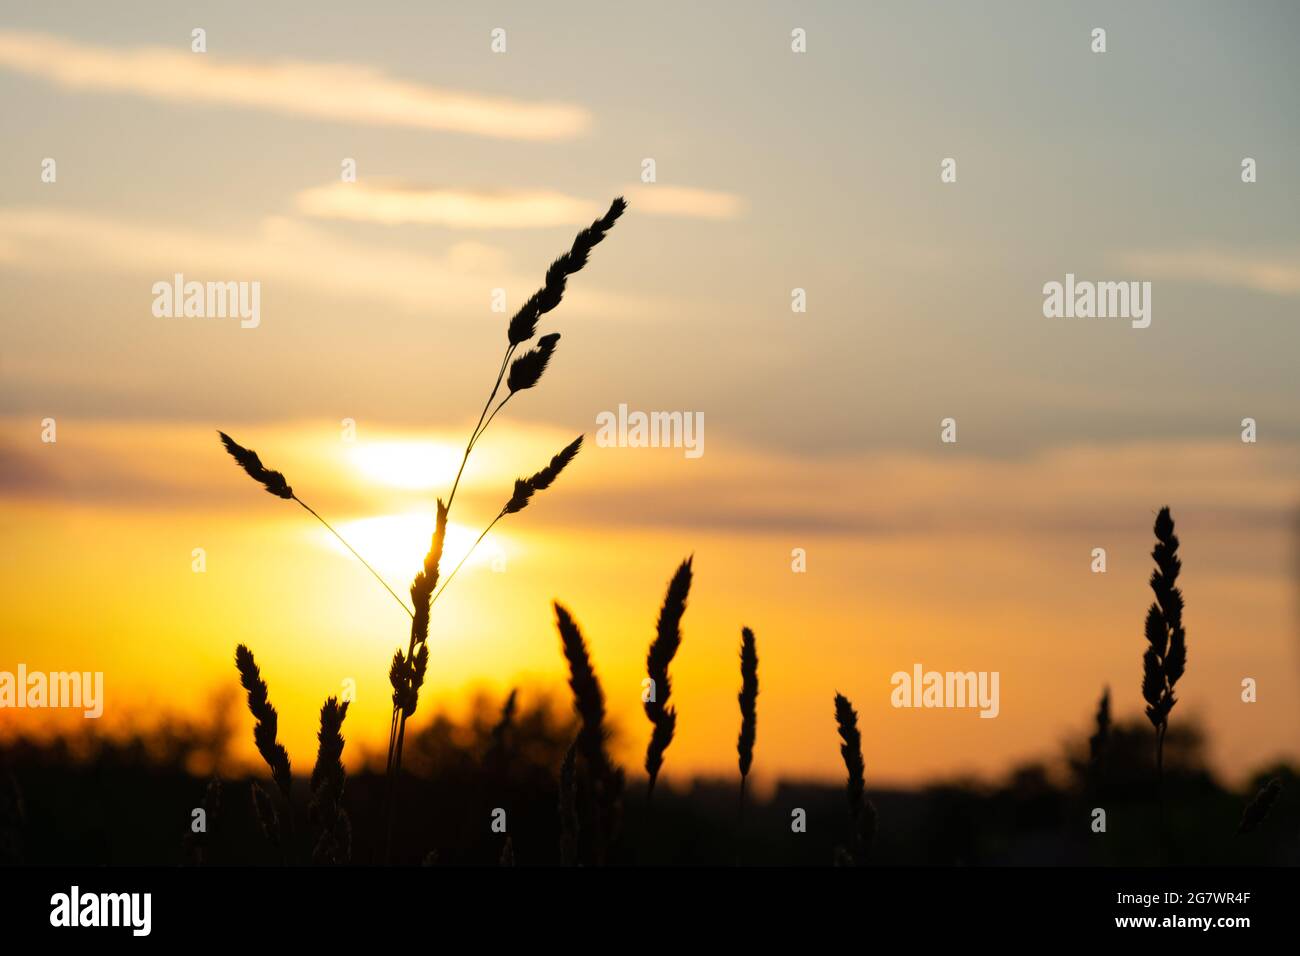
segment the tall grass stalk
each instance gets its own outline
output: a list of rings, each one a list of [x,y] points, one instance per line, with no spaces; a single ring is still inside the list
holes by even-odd
[[[347,774],[341,760],[344,747],[342,726],[350,704],[330,696],[321,707],[318,755],[310,780],[312,794],[308,814],[309,821],[315,827],[317,835],[312,854],[312,862],[318,864],[345,864],[350,861],[352,833],[350,819],[342,806],[342,798]]]
[[[1149,607],[1145,623],[1145,634],[1148,645],[1143,657],[1144,669],[1142,692],[1146,705],[1146,714],[1156,730],[1156,765],[1158,782],[1163,779],[1163,749],[1170,711],[1175,704],[1174,687],[1184,672],[1186,661],[1185,631],[1182,624],[1183,596],[1176,583],[1182,565],[1178,555],[1179,540],[1174,533],[1174,522],[1167,506],[1161,509],[1153,526],[1157,541],[1151,553],[1156,566],[1149,579],[1156,600]]]
[[[507,345],[496,379],[470,436],[445,506],[439,500],[439,519],[444,528],[472,450],[503,406],[516,394],[536,386],[548,366],[560,337],[557,332],[543,336],[536,347],[516,357],[517,348],[534,337],[540,316],[556,307],[561,302],[568,277],[585,266],[590,250],[600,242],[627,206],[621,196],[612,203],[606,215],[578,234],[569,251],[554,261],[547,272],[544,287],[532,296],[512,318],[507,331]],[[532,494],[549,486],[559,472],[576,455],[582,436],[553,459],[551,465],[529,478],[517,480],[514,494],[444,581],[442,588],[425,595],[412,595],[416,610],[413,616],[412,637],[405,659],[398,651],[389,674],[395,689],[388,750],[387,775],[385,862],[390,858],[391,834],[397,783],[400,777],[405,724],[416,708],[419,687],[427,662],[427,637],[429,609],[486,535],[505,515],[523,510]],[[496,408],[492,407],[504,379],[508,391]],[[430,576],[427,559],[424,574],[437,583],[437,561]]]
[[[547,270],[543,287],[531,296],[511,319],[507,332],[507,344],[496,379],[468,441],[448,501],[449,509],[452,504],[471,451],[486,427],[489,414],[515,352],[519,346],[533,338],[540,316],[560,305],[569,276],[581,270],[586,265],[590,251],[600,243],[628,206],[623,197],[617,197],[603,216],[577,235],[569,251],[555,260]],[[502,403],[515,393],[513,388]],[[498,407],[490,417],[495,417]]]
[[[650,682],[650,693],[644,701],[645,714],[653,727],[645,758],[645,767],[648,777],[647,794],[652,796],[665,753],[674,736],[677,715],[674,707],[668,704],[671,691],[669,667],[681,643],[681,620],[684,614],[692,580],[692,558],[688,557],[680,564],[669,583],[657,622],[656,634],[647,654],[647,671]]]
[[[738,822],[743,822],[746,780],[751,767],[756,736],[756,705],[759,688],[758,679],[758,660],[755,637],[751,629],[744,626],[740,651],[741,689],[738,695],[738,701],[741,714],[741,726],[737,742],[738,762],[740,776]]]
[[[837,693],[835,697],[835,715],[838,733],[841,739],[840,751],[847,770],[846,793],[850,815],[850,841],[848,849],[837,852],[837,862],[861,865],[865,862],[866,852],[875,834],[876,816],[875,808],[865,796],[865,767],[861,747],[861,737],[858,727],[858,715],[847,698]]]
[[[272,772],[272,778],[285,802],[291,800],[291,764],[286,750],[278,740],[278,713],[270,701],[268,688],[252,653],[245,644],[237,645],[235,660],[242,687],[246,691],[248,709],[256,721],[253,734],[256,748]]]
[[[257,454],[219,431],[223,445],[244,471],[274,496],[295,501],[329,530],[366,568],[411,618],[411,633],[406,652],[397,649],[390,667],[393,700],[387,760],[387,786],[384,860],[389,860],[397,783],[400,777],[406,722],[415,711],[429,661],[427,643],[430,608],[469,556],[462,559],[438,588],[439,571],[447,521],[472,450],[498,414],[515,395],[536,386],[547,369],[560,339],[559,332],[542,335],[535,347],[519,353],[520,347],[534,338],[540,317],[560,305],[570,277],[586,265],[591,250],[601,242],[626,209],[626,201],[620,196],[613,201],[605,214],[578,233],[569,249],[550,264],[542,285],[511,318],[507,331],[507,343],[496,378],[468,440],[446,504],[439,500],[434,538],[424,564],[411,586],[412,607],[408,607],[397,593],[336,529],[294,493],[283,473],[266,468]],[[516,481],[514,493],[477,539],[470,554],[504,515],[521,512],[535,493],[546,489],[576,454],[581,444],[581,435],[537,474]],[[256,700],[256,669],[250,653],[240,645],[247,662],[237,653],[242,678],[245,674],[244,662],[252,666],[245,684],[251,709],[256,702],[261,713],[256,733],[271,740],[263,754],[287,800],[288,795],[287,754],[283,754],[283,781],[275,763],[284,749],[274,742],[275,712],[265,700],[265,684]],[[264,825],[270,824],[255,791],[253,797]],[[497,402],[503,383],[507,393]]]
[[[593,667],[585,640],[576,622],[566,608],[556,602],[554,606],[562,650],[569,666],[574,708],[580,719],[580,725],[573,749],[583,758],[592,787],[596,821],[593,828],[596,864],[603,863],[617,831],[623,787],[623,772],[613,765],[606,748],[608,732],[605,726],[605,699],[602,687]]]
[[[290,760],[286,750],[278,740],[278,713],[270,701],[268,688],[252,653],[245,645],[241,644],[236,648],[235,662],[242,686],[246,692],[248,709],[256,721],[253,734],[255,746],[271,771],[273,780],[281,798],[282,812],[277,812],[271,799],[260,786],[254,783],[252,794],[255,809],[263,830],[271,841],[281,851],[283,863],[287,860],[293,828],[291,784],[292,780]]]
[[[511,319],[507,331],[507,344],[495,381],[468,440],[444,509],[439,501],[439,512],[444,522],[451,509],[472,450],[497,414],[514,395],[534,387],[544,374],[560,338],[558,332],[541,336],[536,347],[516,357],[519,347],[534,337],[540,317],[560,304],[570,275],[582,270],[592,249],[602,240],[626,208],[626,202],[620,196],[613,201],[605,215],[577,234],[569,250],[556,259],[547,270],[543,287],[527,300]],[[406,659],[396,656],[389,674],[395,688],[388,757],[388,784],[385,862],[390,858],[391,832],[397,783],[400,777],[405,721],[414,712],[418,698],[418,684],[399,702],[396,688],[404,672],[428,666],[424,639],[414,640],[417,629],[427,638],[428,610],[488,533],[507,514],[520,512],[534,493],[548,486],[577,452],[582,436],[554,458],[549,466],[528,479],[517,480],[514,494],[444,581],[442,588],[431,594],[423,609],[418,604],[413,616],[413,636]],[[493,405],[504,381],[508,392],[494,409]]]
[[[385,828],[385,861],[389,859],[397,782],[399,778],[406,722],[416,709],[419,691],[425,679],[429,657],[427,642],[432,594],[437,587],[449,513],[447,506],[439,498],[436,508],[435,529],[422,567],[413,580],[410,591],[414,610],[406,654],[399,649],[395,652],[389,673],[393,702],[386,773]]]

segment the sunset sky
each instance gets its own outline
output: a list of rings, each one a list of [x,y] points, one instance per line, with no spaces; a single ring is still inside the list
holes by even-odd
[[[389,705],[387,664],[410,624],[388,595],[297,506],[262,493],[221,450],[217,428],[261,453],[402,592],[409,585],[504,347],[507,316],[490,310],[493,289],[505,289],[510,313],[540,285],[547,265],[620,193],[631,206],[539,330],[564,335],[542,385],[514,399],[475,451],[452,517],[449,550],[461,554],[525,475],[583,431],[589,443],[554,488],[497,527],[433,611],[430,675],[416,721],[477,691],[566,694],[550,601],[562,600],[582,625],[633,768],[649,731],[639,704],[645,655],[669,575],[691,553],[697,573],[672,682],[680,720],[664,774],[734,773],[740,627],[756,630],[761,684],[755,772],[763,780],[838,774],[832,695],[845,692],[861,712],[868,781],[903,783],[967,773],[993,776],[1085,733],[1105,684],[1120,718],[1138,715],[1153,517],[1170,504],[1182,543],[1189,661],[1171,720],[1203,719],[1216,765],[1234,779],[1278,756],[1300,756],[1300,402],[1300,237],[1297,9],[1293,4],[647,4],[495,4],[227,3],[199,11],[172,4],[11,6],[0,15],[0,600],[0,669],[104,670],[106,725],[163,712],[198,713],[218,688],[235,686],[234,645],[255,649],[296,765],[308,766],[320,701],[356,681],[348,741],[382,749]],[[919,663],[932,670],[1000,671],[1001,714],[891,708],[889,675]],[[1044,318],[1042,286],[1065,278],[1152,282],[1152,321]],[[704,413],[705,452],[596,446],[596,416],[619,407]],[[261,322],[153,316],[154,282],[259,281]],[[0,730],[50,725],[51,713],[0,711]],[[1240,701],[1244,677],[1259,681],[1258,703]],[[940,443],[943,418],[957,419],[958,442]],[[1107,29],[1107,53],[1090,51],[1092,28]],[[1257,160],[1258,182],[1241,182],[1242,158]],[[1244,417],[1258,421],[1258,442],[1240,441]],[[206,29],[207,53],[190,52],[193,28]],[[939,182],[944,158],[957,160],[957,182]],[[792,29],[807,30],[807,53],[791,52]],[[1096,547],[1108,552],[1106,574],[1089,570]],[[491,52],[492,29],[506,30],[507,52]],[[791,312],[794,288],[806,289],[807,312]]]

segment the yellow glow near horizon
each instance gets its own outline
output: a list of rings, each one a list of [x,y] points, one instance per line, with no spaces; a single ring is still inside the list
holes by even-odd
[[[1186,590],[1195,600],[1194,662],[1184,678],[1178,711],[1206,726],[1214,766],[1236,779],[1295,753],[1296,693],[1291,526],[1300,449],[1284,444],[1237,457],[1235,443],[1068,445],[1017,462],[890,455],[814,460],[767,456],[715,440],[684,485],[682,457],[588,455],[535,508],[494,528],[433,612],[429,675],[416,718],[417,731],[441,712],[463,715],[479,691],[498,703],[511,688],[569,711],[568,669],[558,642],[551,601],[560,600],[580,623],[605,692],[616,757],[628,768],[641,766],[648,729],[641,700],[646,654],[668,577],[686,553],[697,556],[684,642],[672,665],[673,701],[681,716],[665,772],[674,778],[735,773],[739,627],[753,627],[760,647],[760,717],[755,773],[769,779],[839,779],[844,771],[829,705],[839,690],[859,709],[870,776],[882,786],[972,775],[992,778],[1029,759],[1055,759],[1063,741],[1086,739],[1102,686],[1112,686],[1115,720],[1144,719],[1139,690],[1142,615],[1149,603],[1150,501],[1173,500],[1187,553]],[[0,551],[7,625],[0,630],[0,670],[104,671],[105,717],[64,724],[55,710],[0,711],[0,735],[78,728],[96,736],[153,723],[209,719],[213,694],[239,692],[231,657],[237,642],[253,648],[281,716],[280,733],[296,764],[311,766],[321,701],[355,680],[348,758],[384,752],[391,704],[387,662],[409,634],[409,621],[343,546],[300,509],[267,495],[230,463],[207,429],[168,423],[61,420],[58,447],[11,442],[17,473],[52,476],[52,487],[10,485],[0,497],[0,523],[16,546]],[[354,470],[331,421],[243,428],[240,435],[305,488],[335,526],[403,598],[431,543],[435,493],[385,487]],[[448,535],[444,575],[467,552],[501,500],[481,489],[505,489],[519,462],[542,462],[567,436],[533,426],[495,434],[472,465]],[[928,669],[998,671],[1003,695],[998,719],[981,721],[965,710],[895,709],[889,675],[918,663]],[[853,533],[769,527],[770,493],[752,490],[754,473],[801,506],[798,514],[843,516]],[[459,432],[377,430],[367,432],[404,449],[459,445]],[[1224,676],[1268,672],[1273,690],[1247,709]],[[234,753],[259,768],[247,708],[238,707]],[[618,519],[602,506],[582,507],[591,491],[647,506]],[[1243,497],[1278,518],[1266,525],[1230,519]],[[1110,573],[1093,576],[1085,558],[1104,533]],[[171,486],[150,479],[157,448],[166,446]],[[810,556],[806,573],[793,573],[790,549],[797,544]],[[723,519],[674,516],[678,501]],[[65,598],[69,574],[78,579],[78,602]],[[193,568],[196,547],[207,553],[203,574]],[[18,437],[28,421],[0,422]],[[1067,677],[1044,683],[1044,667]],[[873,495],[856,493],[870,474]]]

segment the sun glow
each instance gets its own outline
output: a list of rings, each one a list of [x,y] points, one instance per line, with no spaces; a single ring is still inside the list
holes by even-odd
[[[337,525],[340,534],[400,593],[404,592],[411,579],[420,568],[429,549],[434,528],[434,516],[431,510],[351,520]],[[481,530],[450,522],[447,529],[441,566],[444,580],[471,550]],[[464,570],[485,565],[495,568],[503,567],[506,554],[500,535],[494,530],[477,548],[466,562]],[[314,536],[321,543],[354,560],[344,546],[323,527]]]
[[[350,451],[352,463],[360,472],[372,481],[397,488],[422,490],[452,486],[464,450],[445,443],[430,441],[394,441],[360,443]]]

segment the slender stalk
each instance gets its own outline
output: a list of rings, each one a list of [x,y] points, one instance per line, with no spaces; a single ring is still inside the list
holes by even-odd
[[[414,617],[414,613],[369,563],[323,518],[313,509],[294,494],[293,499],[322,524],[326,528],[346,547],[390,594],[410,617]]]
[[[394,713],[390,722],[390,731],[387,768],[386,772],[391,772],[393,753],[393,749],[396,735],[397,719],[397,711],[395,707]]]
[[[1166,825],[1165,805],[1163,779],[1163,747],[1167,726],[1166,722],[1157,729],[1156,762],[1157,771],[1156,790],[1157,814],[1157,835],[1159,859],[1162,864],[1167,862],[1169,841]]]
[[[389,865],[391,858],[391,851],[392,829],[397,789],[397,782],[400,777],[401,757],[404,740],[405,715],[400,713],[397,722],[397,733],[394,746],[394,754],[388,783],[387,814],[385,834],[384,864]]]
[[[737,849],[736,860],[737,866],[744,866],[745,824],[744,817],[747,774],[740,777],[736,828],[737,836]]]
[[[454,500],[458,486],[471,451],[478,437],[486,427],[484,420],[504,378],[511,357],[516,349],[516,345],[509,345],[506,351],[497,378],[469,440],[449,496],[447,506],[449,512]]]
[[[401,766],[401,756],[404,743],[404,734],[407,712],[395,702],[391,723],[386,785],[384,863],[389,865],[391,854],[391,841],[396,795]],[[413,665],[417,643],[417,630],[418,624],[413,617],[411,632],[406,659],[408,668]],[[424,639],[427,640],[427,623],[428,619],[426,614]]]
[[[487,418],[475,435],[471,438],[470,447],[471,451],[477,441],[487,429],[496,415],[505,405],[515,393],[511,392],[496,407]]]
[[[386,775],[386,782],[384,812],[385,842],[383,856],[383,865],[389,865],[390,859],[394,793],[395,789],[394,756],[397,737],[397,729],[399,721],[399,709],[395,706],[390,724],[390,734]]]

